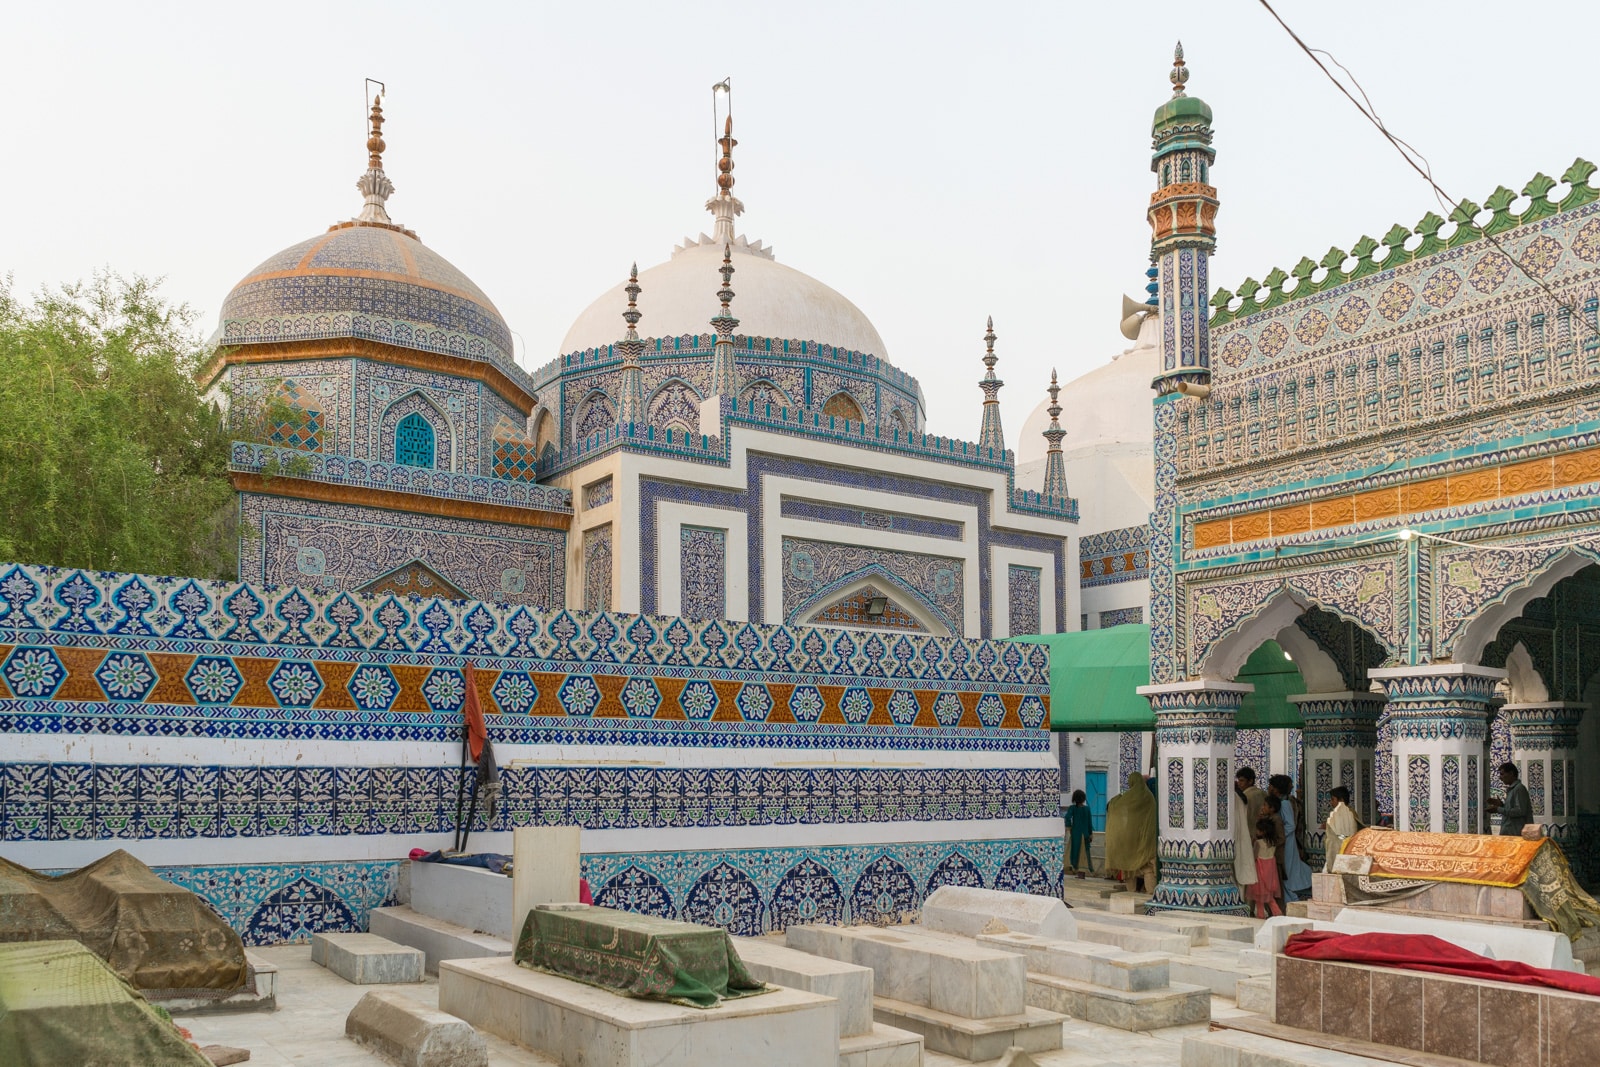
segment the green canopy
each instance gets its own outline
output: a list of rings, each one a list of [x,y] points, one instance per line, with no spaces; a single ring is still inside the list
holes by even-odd
[[[1297,706],[1286,697],[1305,693],[1305,686],[1298,669],[1277,642],[1269,640],[1254,651],[1236,677],[1237,682],[1254,684],[1255,691],[1245,695],[1237,719],[1239,729],[1284,728],[1301,728],[1304,723]]]
[[[1017,637],[1015,641],[1047,645],[1050,652],[1051,703],[1050,726],[1053,731],[1093,732],[1100,731],[1147,731],[1154,728],[1155,717],[1148,700],[1137,693],[1137,687],[1149,685],[1149,657],[1150,629],[1148,625],[1129,624],[1102,629]]]
[[[1129,624],[1109,628],[1047,635],[1018,636],[1016,642],[1044,644],[1050,651],[1051,710],[1049,727],[1054,731],[1090,732],[1153,731],[1156,719],[1147,699],[1136,692],[1138,687],[1149,685],[1149,625]],[[1255,691],[1245,696],[1238,717],[1238,728],[1299,728],[1304,724],[1296,706],[1286,697],[1306,691],[1298,669],[1275,641],[1267,641],[1250,656],[1235,681],[1255,685]]]

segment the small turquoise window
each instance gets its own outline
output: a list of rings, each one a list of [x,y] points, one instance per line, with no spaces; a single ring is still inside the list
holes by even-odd
[[[395,458],[398,464],[429,468],[435,467],[435,445],[434,430],[428,421],[419,414],[413,412],[403,417],[396,426]]]

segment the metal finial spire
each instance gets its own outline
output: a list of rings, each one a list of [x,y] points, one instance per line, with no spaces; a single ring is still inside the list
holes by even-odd
[[[1182,45],[1180,40],[1176,45],[1174,55],[1173,68],[1169,76],[1174,88],[1174,97],[1183,97],[1186,84],[1190,76],[1190,72],[1184,63],[1184,54]]]
[[[713,354],[711,394],[731,398],[738,397],[738,385],[733,346],[733,331],[740,321],[731,315],[730,304],[735,294],[731,287],[731,279],[735,271],[731,261],[731,244],[724,243],[724,258],[718,270],[722,277],[722,285],[717,294],[720,301],[720,312],[710,320],[716,335]]]
[[[619,424],[625,425],[644,421],[644,402],[640,361],[645,345],[638,335],[636,327],[643,314],[637,310],[637,297],[642,290],[638,282],[638,272],[636,262],[631,268],[628,282],[623,289],[628,297],[627,310],[622,314],[627,325],[625,337],[616,347],[623,360],[619,401],[617,415]]]
[[[1049,427],[1042,433],[1048,443],[1043,490],[1044,496],[1054,499],[1066,499],[1068,493],[1061,442],[1067,432],[1060,427],[1059,419],[1062,409],[1058,399],[1060,390],[1055,369],[1053,367],[1049,387],[1050,403],[1047,409],[1051,419]]]
[[[722,155],[718,163],[718,175],[716,181],[720,196],[731,196],[735,180],[732,174],[734,167],[731,149],[739,143],[732,137],[732,119],[730,113],[724,123],[724,135],[716,142],[722,147]]]
[[[381,90],[373,99],[369,114],[369,134],[366,144],[368,152],[368,170],[358,179],[357,187],[364,197],[364,204],[357,221],[393,225],[385,206],[386,200],[395,190],[394,184],[387,177],[383,169],[382,155],[387,146],[381,133],[384,119],[381,101],[383,94]]]
[[[998,401],[998,392],[1004,383],[997,377],[994,370],[997,359],[994,349],[996,335],[993,329],[993,321],[990,315],[984,337],[986,349],[983,359],[986,369],[985,375],[979,384],[984,394],[983,414],[978,443],[979,447],[992,450],[995,454],[1004,453],[1005,447]]]

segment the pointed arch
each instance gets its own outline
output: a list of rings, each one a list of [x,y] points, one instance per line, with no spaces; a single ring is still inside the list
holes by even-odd
[[[739,397],[742,403],[748,406],[752,405],[758,410],[769,404],[775,409],[796,407],[795,403],[784,389],[768,378],[759,378],[747,384]]]
[[[960,636],[964,630],[956,620],[949,619],[932,601],[880,564],[874,563],[839,579],[817,590],[789,613],[785,623],[792,625],[842,626],[818,618],[828,610],[869,590],[875,594],[889,596],[897,608],[917,623],[922,632],[935,636]]]
[[[581,442],[596,433],[610,429],[617,424],[615,402],[607,393],[599,389],[593,389],[578,405],[573,427],[571,443]]]
[[[452,471],[457,469],[456,435],[451,420],[442,408],[422,390],[412,390],[394,401],[384,412],[379,429],[379,457],[382,462],[391,463],[399,462],[397,447],[401,421],[416,416],[408,426],[414,429],[421,423],[425,423],[433,438],[433,469]]]
[[[557,429],[555,418],[548,408],[540,408],[534,418],[532,425],[532,438],[534,442],[536,456],[542,456],[547,446],[555,446]]]
[[[865,422],[862,407],[848,391],[841,390],[831,396],[825,401],[822,411],[823,415],[844,419],[855,422]]]
[[[647,422],[659,431],[670,430],[677,433],[699,434],[699,405],[702,398],[697,390],[683,379],[674,377],[662,382],[651,394],[646,403]]]
[[[1252,653],[1268,640],[1275,640],[1292,656],[1310,692],[1334,692],[1346,690],[1347,683],[1335,659],[1297,625],[1297,621],[1314,604],[1285,585],[1205,650],[1204,658],[1191,665],[1190,677],[1234,680]]]
[[[1600,561],[1600,553],[1586,548],[1561,545],[1542,557],[1535,551],[1498,552],[1492,547],[1444,552],[1434,564],[1436,597],[1436,658],[1477,665],[1504,625],[1520,617],[1531,602],[1549,595],[1555,584]]]

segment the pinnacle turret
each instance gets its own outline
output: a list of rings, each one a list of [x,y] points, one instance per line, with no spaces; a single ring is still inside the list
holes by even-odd
[[[996,338],[991,315],[988,320],[985,336],[986,352],[983,360],[986,369],[985,374],[979,383],[984,395],[982,421],[978,442],[979,448],[990,449],[998,454],[1006,451],[997,394],[1004,383],[996,376],[994,368],[998,360],[993,348]]]

